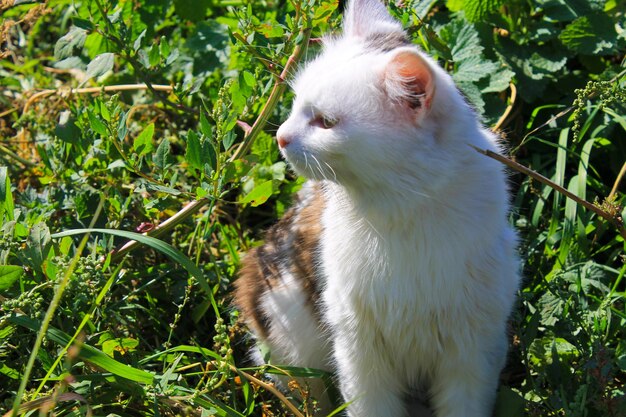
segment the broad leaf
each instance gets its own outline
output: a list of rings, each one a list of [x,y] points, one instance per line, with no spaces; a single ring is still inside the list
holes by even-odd
[[[155,127],[154,123],[150,123],[135,139],[133,143],[133,149],[141,156],[145,155],[153,151],[154,147],[152,141],[154,133]]]
[[[104,53],[97,56],[87,65],[87,69],[86,74],[88,78],[93,78],[98,77],[113,69],[114,63],[114,53]]]
[[[23,267],[19,266],[9,265],[0,265],[0,291],[5,291],[8,289],[23,275],[24,271]]]
[[[54,54],[55,59],[59,61],[74,55],[74,49],[82,48],[85,43],[87,36],[86,30],[77,26],[72,26],[67,34],[60,38],[55,45]]]

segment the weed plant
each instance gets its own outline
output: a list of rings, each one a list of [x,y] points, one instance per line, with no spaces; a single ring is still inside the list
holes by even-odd
[[[319,37],[339,28],[342,3],[336,0],[249,1],[245,0],[50,0],[40,3],[27,0],[11,0],[0,3],[0,408],[7,415],[110,416],[251,416],[312,415],[316,406],[305,385],[293,383],[281,394],[264,376],[266,372],[285,372],[299,376],[333,378],[313,369],[251,368],[246,355],[250,343],[228,298],[241,254],[261,240],[262,230],[280,217],[303,180],[294,176],[281,159],[272,135],[289,111],[292,96],[285,82],[319,47]],[[485,123],[502,132],[511,158],[552,180],[551,184],[511,171],[514,206],[511,221],[520,233],[524,281],[510,326],[511,354],[503,375],[495,414],[499,417],[538,416],[626,417],[626,319],[622,175],[625,171],[626,4],[615,0],[445,0],[421,0],[389,5],[417,43],[446,67]],[[554,189],[561,187],[600,209],[591,211]]]

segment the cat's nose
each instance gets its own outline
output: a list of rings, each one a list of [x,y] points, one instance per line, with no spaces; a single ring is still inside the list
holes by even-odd
[[[291,138],[288,136],[279,132],[278,132],[276,137],[277,139],[278,144],[280,148],[284,148],[291,143]]]

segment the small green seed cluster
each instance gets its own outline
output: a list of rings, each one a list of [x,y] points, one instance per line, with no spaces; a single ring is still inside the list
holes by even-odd
[[[102,270],[102,263],[92,257],[80,257],[73,273],[68,282],[63,299],[67,307],[74,311],[87,311],[106,280],[106,276]],[[53,262],[58,268],[59,272],[56,278],[57,283],[63,279],[63,274],[69,267],[71,260],[66,257],[55,257]]]
[[[574,134],[574,140],[578,140],[581,128],[581,120],[588,100],[597,96],[600,108],[608,107],[617,103],[626,103],[626,89],[620,87],[618,83],[609,81],[589,81],[584,88],[575,90],[576,98],[573,103],[574,111],[572,116],[573,120],[573,126],[572,130]]]
[[[207,382],[207,388],[214,388],[223,382],[231,373],[230,366],[233,362],[233,351],[230,346],[230,339],[228,333],[228,327],[222,318],[217,318],[215,325],[216,334],[213,338],[214,344],[214,350],[218,352],[222,356],[222,360],[216,362],[217,370]]]
[[[8,299],[8,298],[3,301],[1,307],[2,311],[8,313],[16,311],[20,311],[30,316],[31,317],[39,319],[43,317],[44,313],[44,298],[37,290],[32,292],[25,292],[21,294],[16,298]]]
[[[214,141],[217,143],[221,143],[226,133],[224,130],[224,126],[230,113],[231,101],[229,92],[232,85],[233,85],[233,80],[226,82],[223,87],[219,90],[217,99],[214,105],[211,117],[215,120]]]
[[[217,318],[215,325],[216,334],[213,338],[214,343],[216,351],[221,355],[227,360],[232,357],[233,352],[230,345],[230,338],[228,332],[228,326],[224,322],[223,318]]]

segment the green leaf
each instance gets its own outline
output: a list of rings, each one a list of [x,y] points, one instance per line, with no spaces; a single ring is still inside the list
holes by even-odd
[[[283,28],[280,24],[275,21],[271,20],[262,24],[257,28],[258,32],[265,36],[266,38],[270,38],[283,37],[285,32]]]
[[[137,382],[145,384],[152,384],[154,379],[154,375],[150,373],[130,366],[114,360],[103,352],[89,345],[83,343],[78,345],[80,348],[78,355],[79,358],[115,375]],[[14,316],[8,318],[8,321],[36,332],[40,329],[42,323],[24,316]],[[67,334],[53,327],[49,327],[46,333],[46,337],[50,340],[60,345],[65,346],[70,343],[71,337]]]
[[[11,188],[11,184],[10,179],[8,175],[8,167],[0,167],[0,222],[2,222],[4,215],[6,220],[10,221],[14,220],[14,203]]]
[[[255,187],[242,199],[242,203],[246,204],[249,203],[254,207],[258,206],[266,202],[273,193],[273,180],[268,180]]]
[[[217,154],[212,142],[207,139],[202,143],[202,162],[210,166],[211,170],[215,169],[217,165]]]
[[[153,151],[154,147],[152,141],[154,133],[155,127],[154,123],[150,123],[135,139],[133,143],[133,149],[141,156],[145,155]]]
[[[75,17],[72,20],[73,25],[84,30],[88,32],[93,30],[94,26],[92,22],[88,20]]]
[[[11,287],[24,273],[23,267],[19,266],[9,265],[0,265],[0,291],[5,291]]]
[[[211,138],[213,134],[213,131],[212,126],[206,117],[204,112],[201,112],[200,117],[200,130],[203,135],[207,138]]]
[[[191,167],[196,169],[201,170],[204,164],[202,160],[201,149],[202,149],[199,137],[195,132],[190,130],[187,135],[187,146],[186,150],[185,157],[188,163]]]
[[[441,36],[443,40],[449,44],[453,45],[451,52],[452,58],[456,63],[473,57],[482,55],[483,49],[484,49],[481,45],[479,35],[473,25],[466,24],[463,20],[455,19],[441,29]]]
[[[107,340],[102,343],[102,351],[110,357],[114,357],[114,352],[117,351],[123,353],[134,350],[138,347],[139,343],[138,339],[128,338],[115,338]]]
[[[0,363],[0,373],[12,379],[17,380],[21,377],[20,373],[16,370],[7,366],[5,363]]]
[[[496,63],[486,60],[479,55],[472,56],[474,57],[467,58],[460,62],[456,71],[453,75],[453,79],[458,82],[475,82],[483,78],[488,76],[497,71],[498,67]]]
[[[51,238],[48,226],[44,222],[39,222],[32,227],[28,236],[28,244],[25,253],[32,262],[31,266],[40,271],[44,261],[47,258],[51,247]]]
[[[104,53],[95,57],[87,66],[86,74],[88,78],[93,78],[98,77],[113,69],[114,63],[114,53]]]
[[[464,0],[463,3],[463,9],[465,13],[466,18],[471,22],[478,22],[483,20],[487,16],[491,14],[496,12],[503,4],[503,0]]]
[[[152,68],[153,67],[157,66],[160,62],[161,58],[160,49],[158,44],[153,44],[150,48],[148,54],[149,64]]]
[[[559,38],[567,48],[581,54],[594,55],[594,54],[605,55],[611,54],[616,50],[618,37],[613,20],[606,13],[597,13],[585,16],[577,19],[565,27],[559,36]]]
[[[508,68],[504,67],[497,70],[489,75],[489,80],[487,86],[483,87],[481,90],[482,93],[498,92],[503,91],[508,88],[511,81],[515,73]]]
[[[74,55],[74,50],[83,47],[88,34],[84,29],[77,26],[72,26],[67,34],[62,37],[55,43],[54,54],[55,59],[59,61]]]
[[[155,164],[162,172],[166,169],[169,164],[170,148],[170,143],[168,139],[164,138],[159,145],[153,158]]]
[[[90,110],[87,111],[91,129],[96,133],[101,135],[102,136],[108,136],[108,130],[106,125]]]

